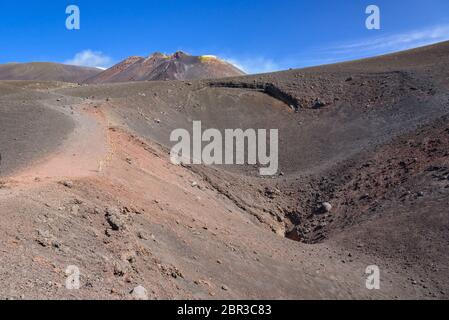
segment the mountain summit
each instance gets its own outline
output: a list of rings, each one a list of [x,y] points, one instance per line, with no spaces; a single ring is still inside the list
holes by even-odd
[[[155,52],[147,58],[143,57],[135,56],[130,57],[112,67],[89,79],[85,82],[92,83],[105,83],[135,81],[168,80],[190,80],[201,79],[220,78],[244,75],[245,73],[233,65],[214,56],[209,55],[199,56],[193,56],[181,51],[178,51],[171,55],[167,55],[159,52]]]

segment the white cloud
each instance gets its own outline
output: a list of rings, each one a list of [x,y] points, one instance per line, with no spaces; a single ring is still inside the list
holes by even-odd
[[[240,58],[230,57],[226,57],[222,59],[234,65],[245,72],[249,74],[267,73],[269,72],[278,71],[282,69],[282,67],[271,59],[269,59],[262,57]]]
[[[64,62],[66,64],[80,66],[92,67],[96,67],[102,69],[109,67],[113,63],[112,59],[108,56],[99,51],[85,50],[80,52],[75,55],[73,59],[70,59]]]
[[[432,44],[449,40],[449,24],[443,24],[407,32],[397,33],[392,33],[381,36],[371,36],[364,39],[357,40],[334,44],[325,45],[318,47],[306,49],[298,54],[288,56],[278,61],[260,56],[253,57],[245,55],[240,57],[223,55],[225,61],[228,61],[249,74],[264,73],[285,70],[291,68],[299,68],[334,63],[396,52]]]
[[[384,54],[418,47],[449,40],[449,25],[439,25],[428,28],[401,33],[371,38],[364,40],[356,41],[339,45],[329,49],[327,53],[337,55],[349,55],[350,57],[362,55],[365,56],[371,55]]]

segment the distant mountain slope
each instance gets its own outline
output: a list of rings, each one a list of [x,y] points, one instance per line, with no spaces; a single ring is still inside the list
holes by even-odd
[[[0,65],[0,80],[28,80],[51,81],[74,82],[81,82],[96,75],[102,71],[96,68],[83,67],[53,63],[41,62],[35,62],[33,63],[13,63]]]
[[[188,80],[205,79],[220,78],[244,75],[245,73],[231,64],[212,56],[192,56],[182,52],[177,52],[172,55],[166,55],[159,53],[155,53],[146,58],[135,56],[129,58],[93,77],[87,80],[88,83],[101,83],[158,80]]]

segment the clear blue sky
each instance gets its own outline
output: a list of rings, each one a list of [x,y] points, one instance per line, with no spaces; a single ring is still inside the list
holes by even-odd
[[[449,39],[449,1],[445,0],[287,0],[270,1],[266,0],[208,0],[111,1],[95,0],[51,1],[28,0],[24,1],[0,1],[0,63],[13,62],[48,61],[95,65],[106,67],[131,55],[148,55],[155,51],[170,53],[181,49],[192,54],[214,54],[235,62],[251,72],[258,72],[307,66],[375,55]],[[68,4],[78,5],[81,11],[81,31],[70,31],[65,28],[65,10]],[[381,30],[366,30],[365,25],[365,8],[372,3],[381,8]]]

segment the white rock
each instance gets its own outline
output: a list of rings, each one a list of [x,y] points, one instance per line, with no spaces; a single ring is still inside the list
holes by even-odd
[[[326,212],[330,212],[332,209],[332,205],[330,203],[326,202],[325,201],[322,205],[322,207]]]
[[[138,286],[132,290],[131,294],[134,300],[148,300],[148,293],[146,289],[142,286]]]

